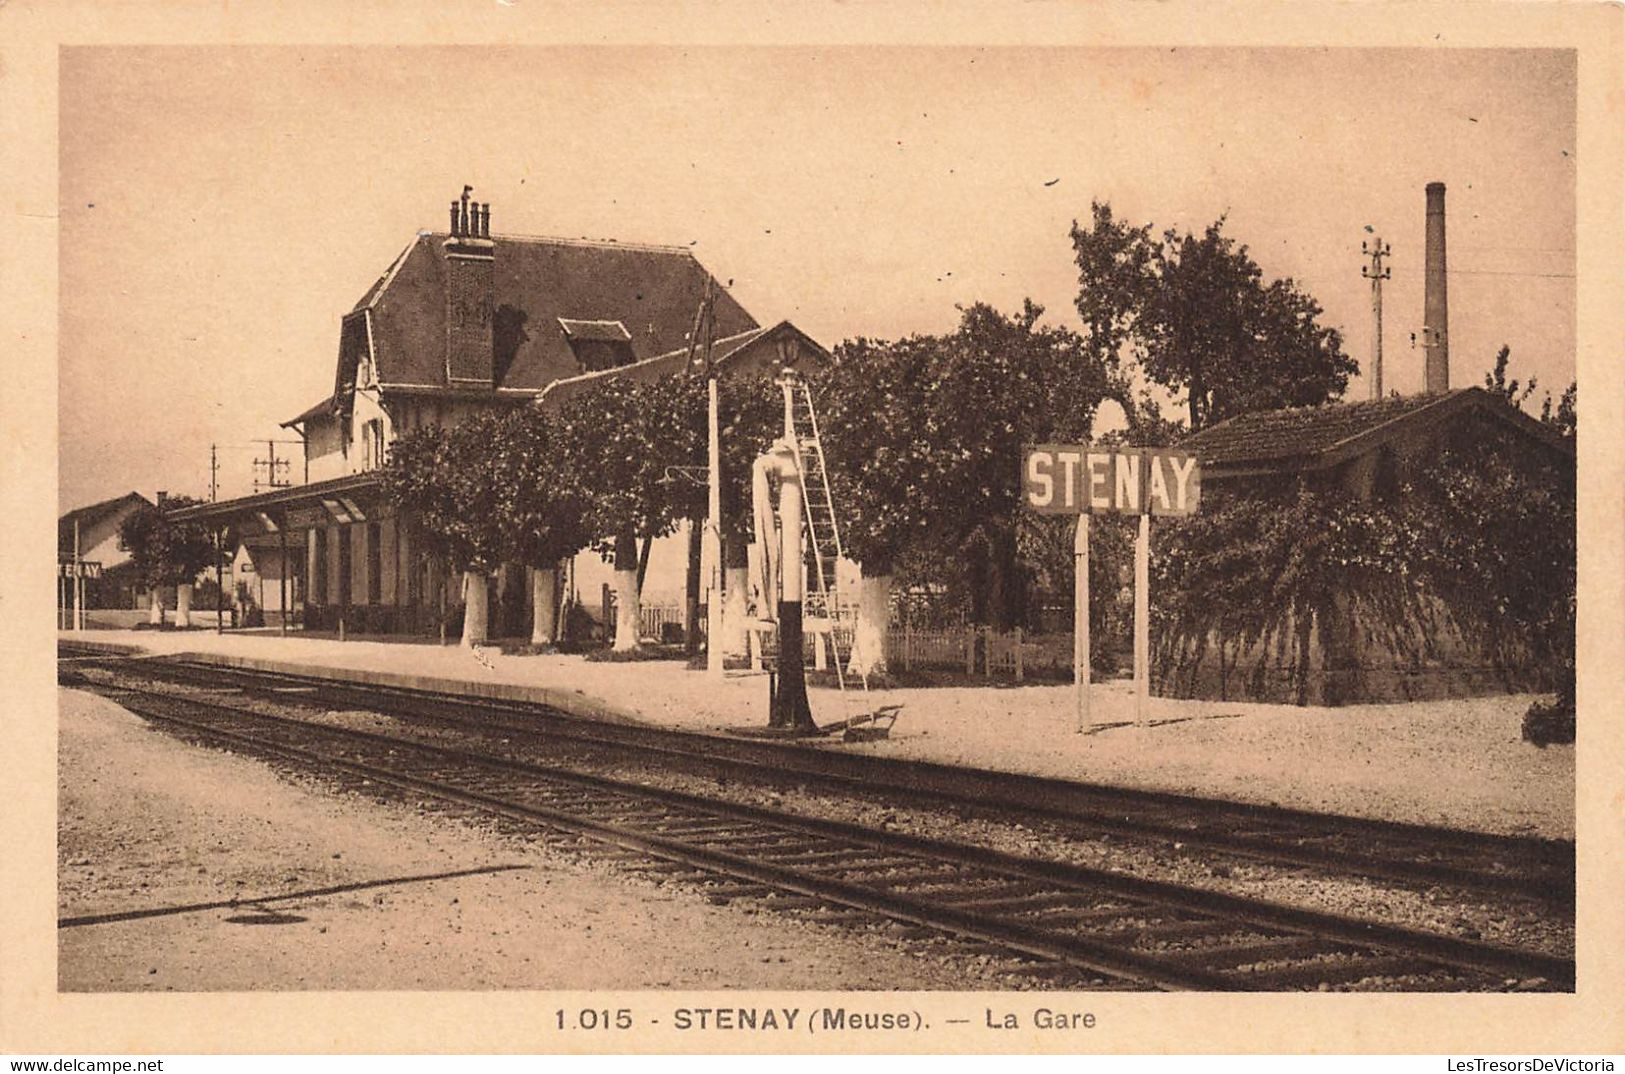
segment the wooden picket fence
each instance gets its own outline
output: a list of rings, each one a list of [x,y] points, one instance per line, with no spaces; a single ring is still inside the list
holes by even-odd
[[[1018,628],[1010,632],[998,632],[989,627],[968,626],[934,630],[918,630],[904,624],[888,633],[888,663],[894,668],[905,671],[924,669],[963,671],[968,676],[983,675],[990,679],[997,675],[1010,675],[1018,682],[1024,681],[1036,658],[1049,670],[1059,651],[1056,640],[1049,637],[1034,638]],[[1070,668],[1071,641],[1069,633],[1064,639],[1064,666]]]

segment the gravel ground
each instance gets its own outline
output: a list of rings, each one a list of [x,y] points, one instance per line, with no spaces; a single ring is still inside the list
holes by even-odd
[[[261,762],[184,744],[156,731],[109,700],[64,689],[59,720],[59,917],[128,914],[129,920],[73,925],[59,930],[59,987],[65,991],[353,989],[988,989],[1006,987],[985,962],[886,934],[855,932],[712,903],[691,887],[632,879],[615,869],[484,827],[278,775]]]
[[[943,839],[978,844],[1009,853],[1059,861],[1300,906],[1324,912],[1379,919],[1407,927],[1568,956],[1574,949],[1574,921],[1528,900],[1457,890],[1444,886],[1420,886],[1338,874],[1329,870],[1268,864],[1156,840],[1140,840],[1108,834],[1086,839],[1055,824],[1025,825],[1008,820],[961,815],[953,811],[890,806],[857,797],[814,791],[801,786],[767,787],[705,777],[621,759],[595,764],[591,770],[608,777],[820,818],[880,826]],[[332,711],[320,713],[267,701],[238,698],[233,703],[275,714],[289,714],[346,727],[408,737],[441,745],[467,745],[465,732],[365,711]],[[529,745],[498,732],[484,741],[484,748],[536,763],[567,763],[574,768],[586,754],[572,747],[566,757],[555,742]],[[186,687],[161,687],[186,692]]]
[[[1132,718],[1132,699],[1125,681],[1096,684],[1091,695],[1098,734],[1075,734],[1070,687],[1052,684],[914,688],[874,692],[869,702],[905,706],[892,737],[883,742],[835,747],[879,754],[1441,826],[1570,839],[1574,838],[1574,747],[1535,748],[1521,741],[1520,722],[1533,697],[1521,695],[1331,708],[1152,698],[1149,725],[1110,726]],[[716,683],[672,660],[606,664],[568,655],[510,655],[425,644],[183,632],[93,631],[89,640],[138,645],[158,653],[209,652],[302,665],[537,687],[611,708],[626,719],[705,731],[765,724],[767,688],[765,676],[738,674]],[[833,690],[813,690],[814,716],[826,723],[846,715]]]

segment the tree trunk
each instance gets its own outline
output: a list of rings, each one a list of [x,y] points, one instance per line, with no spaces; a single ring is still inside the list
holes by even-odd
[[[750,584],[748,550],[748,543],[741,537],[724,540],[723,554],[725,563],[722,646],[726,656],[744,656],[748,654],[749,588]]]
[[[1025,623],[1025,581],[1018,555],[1016,535],[1013,529],[997,531],[990,536],[991,596],[988,621],[997,631],[1008,632]]]
[[[533,606],[531,644],[538,647],[552,645],[557,637],[557,570],[554,566],[530,568]]]
[[[164,621],[164,612],[160,586],[154,585],[150,588],[149,611],[149,624],[156,626],[162,626]]]
[[[191,602],[193,586],[191,583],[179,583],[177,587],[177,605],[176,626],[180,628],[186,628],[191,626]]]
[[[639,558],[636,538],[629,533],[616,538],[615,547],[615,571],[614,580],[617,603],[615,632],[613,651],[630,651],[638,648],[641,614]]]
[[[749,580],[748,567],[730,567],[726,571],[723,611],[723,650],[726,656],[743,656],[747,654],[748,642],[749,604],[748,600]]]
[[[989,599],[991,587],[991,555],[987,544],[977,537],[964,549],[966,568],[966,581],[970,606],[968,612],[969,622],[982,626],[989,622]]]
[[[865,567],[860,580],[859,607],[854,644],[849,666],[851,672],[862,675],[885,673],[887,669],[886,642],[889,628],[890,600],[892,577],[889,573],[873,575]]]
[[[485,643],[487,639],[489,618],[487,578],[485,574],[472,570],[464,570],[462,586],[464,607],[463,630],[460,644],[467,649]]]

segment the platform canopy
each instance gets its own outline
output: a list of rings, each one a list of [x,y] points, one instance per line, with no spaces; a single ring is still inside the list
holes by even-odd
[[[242,539],[285,531],[307,529],[332,523],[343,524],[368,521],[386,511],[380,475],[375,471],[306,484],[272,489],[249,496],[185,507],[167,513],[171,520],[200,522],[212,528],[230,528]]]

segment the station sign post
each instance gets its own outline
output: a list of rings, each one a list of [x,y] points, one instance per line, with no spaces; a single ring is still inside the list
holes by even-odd
[[[1023,501],[1038,514],[1076,515],[1075,543],[1074,670],[1076,729],[1081,734],[1090,723],[1089,702],[1090,662],[1088,568],[1089,521],[1092,514],[1136,515],[1140,519],[1135,551],[1134,689],[1136,722],[1145,722],[1149,693],[1149,591],[1150,517],[1194,515],[1200,502],[1201,475],[1198,457],[1192,452],[1155,448],[1093,448],[1086,445],[1039,445],[1027,451],[1022,468]]]

